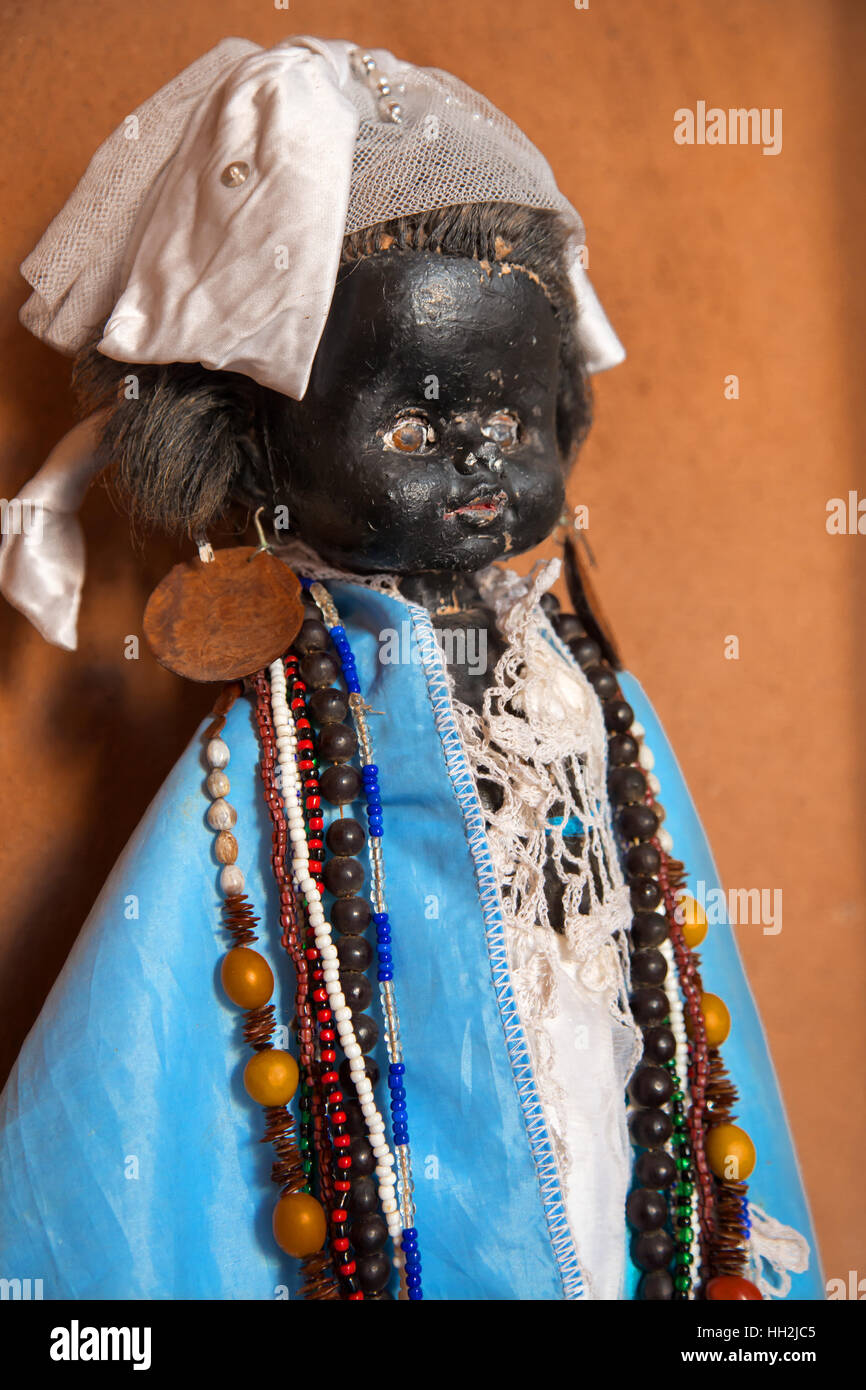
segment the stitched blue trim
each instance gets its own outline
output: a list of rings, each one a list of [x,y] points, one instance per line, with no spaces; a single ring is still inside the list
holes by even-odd
[[[442,743],[447,768],[463,815],[469,848],[474,860],[495,992],[503,1024],[507,1049],[538,1175],[543,1209],[566,1300],[587,1297],[583,1277],[568,1225],[557,1170],[532,1069],[531,1060],[510,980],[499,892],[480,807],[453,713],[442,656],[428,612],[421,606],[406,603],[412,619],[438,734]]]

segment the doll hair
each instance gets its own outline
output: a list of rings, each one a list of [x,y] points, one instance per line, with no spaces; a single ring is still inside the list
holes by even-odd
[[[292,424],[293,401],[238,374],[209,370],[198,364],[181,363],[135,366],[110,359],[97,351],[98,331],[76,359],[72,381],[82,412],[109,409],[100,447],[109,479],[136,528],[157,528],[174,535],[201,535],[234,507],[266,502],[275,494],[277,476],[291,474],[291,430],[279,430],[276,421]],[[591,422],[591,389],[576,331],[577,309],[565,266],[569,229],[556,212],[503,203],[459,205],[396,219],[345,237],[338,280],[360,258],[391,250],[424,250],[489,262],[506,261],[533,276],[546,294],[560,322],[559,375],[555,432],[564,465],[571,464]]]

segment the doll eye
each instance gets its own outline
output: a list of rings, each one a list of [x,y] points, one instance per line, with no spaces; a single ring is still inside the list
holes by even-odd
[[[482,427],[481,432],[488,439],[504,447],[508,447],[518,442],[519,430],[519,420],[511,411],[503,410],[492,415]]]
[[[403,453],[422,453],[426,446],[434,442],[435,438],[434,431],[424,416],[411,412],[407,412],[399,417],[391,428],[384,436],[385,447]]]

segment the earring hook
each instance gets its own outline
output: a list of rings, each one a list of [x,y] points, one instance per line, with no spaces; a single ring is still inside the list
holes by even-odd
[[[253,523],[257,533],[260,542],[255,554],[258,554],[263,552],[272,553],[272,549],[266,537],[259,518],[265,510],[265,506],[260,506],[253,515]],[[250,559],[255,558],[252,555]]]

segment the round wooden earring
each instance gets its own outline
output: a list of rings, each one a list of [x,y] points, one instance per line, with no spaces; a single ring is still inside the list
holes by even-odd
[[[263,543],[258,547],[233,547],[215,551],[203,543],[196,558],[173,567],[152,593],[144,613],[144,634],[157,661],[169,670],[196,682],[222,682],[244,677],[271,663],[291,645],[304,620],[300,582],[295,573],[269,550],[259,527]]]

